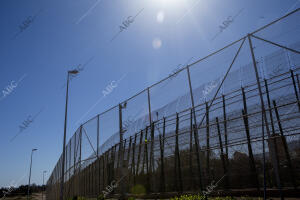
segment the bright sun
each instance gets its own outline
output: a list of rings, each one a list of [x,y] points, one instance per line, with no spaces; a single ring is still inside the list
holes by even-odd
[[[154,0],[155,3],[163,7],[170,7],[168,8],[172,7],[171,8],[175,7],[179,7],[180,5],[182,6],[185,1],[186,0]]]

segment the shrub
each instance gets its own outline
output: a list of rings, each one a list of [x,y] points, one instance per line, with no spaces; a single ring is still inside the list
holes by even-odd
[[[104,200],[105,198],[103,194],[100,194],[97,198],[97,200]]]
[[[146,193],[146,189],[144,188],[145,187],[139,184],[138,184],[136,185],[135,186],[131,188],[131,193],[134,194],[145,194]]]

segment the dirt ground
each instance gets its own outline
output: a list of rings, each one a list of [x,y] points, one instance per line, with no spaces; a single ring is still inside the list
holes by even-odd
[[[242,197],[244,198],[234,197],[238,200],[263,200],[263,197],[256,197],[258,198],[252,197]],[[300,198],[285,198],[285,200],[300,200]],[[269,197],[271,198],[267,198],[267,200],[280,200],[280,198],[273,198]],[[213,200],[217,198],[215,198],[208,198],[208,200]],[[147,200],[145,199],[134,199],[137,200]],[[106,199],[109,200],[118,200],[116,199]],[[149,200],[158,200],[156,199],[146,199]],[[88,199],[91,200],[96,200],[94,199]],[[170,200],[168,199],[163,199],[166,200]]]
[[[23,196],[25,195],[21,196],[7,197],[3,198],[6,200],[27,200],[27,196]],[[30,200],[42,200],[42,193],[35,193],[31,196]],[[44,200],[46,199],[45,194],[44,196]]]
[[[13,197],[7,197],[4,199],[9,200],[27,200],[27,196],[17,196]],[[31,200],[42,200],[42,195],[41,193],[37,193],[32,195]],[[285,200],[299,200],[300,198],[285,198]],[[269,198],[266,200],[280,200],[280,198]],[[244,197],[245,198],[240,198],[236,197],[237,200],[248,200],[248,199]],[[264,198],[251,198],[251,200],[261,200]],[[215,198],[209,198],[209,200],[213,200]],[[110,200],[118,200],[116,199],[107,199]],[[46,200],[45,195],[44,196],[44,200]],[[95,199],[88,199],[91,200],[97,200]],[[142,199],[135,199],[138,200],[144,200]],[[146,199],[149,200],[155,200],[153,199]],[[169,199],[164,199],[167,200]]]

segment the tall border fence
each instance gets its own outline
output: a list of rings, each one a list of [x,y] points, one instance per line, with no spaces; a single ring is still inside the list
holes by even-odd
[[[85,197],[95,197],[101,195],[123,198],[130,196],[159,197],[181,193],[202,193],[208,195],[274,195],[282,197],[300,195],[300,84],[299,80],[300,64],[300,26],[300,8],[253,32],[217,51],[186,66],[116,106],[96,116],[80,126],[66,145],[64,180],[64,199],[80,196]],[[62,155],[56,165],[47,183],[47,199],[59,199],[60,185],[62,181]],[[209,186],[214,185],[214,191]]]

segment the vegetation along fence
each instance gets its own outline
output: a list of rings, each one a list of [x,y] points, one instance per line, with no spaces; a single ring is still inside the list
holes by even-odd
[[[219,50],[189,65],[116,106],[96,116],[80,126],[66,146],[64,180],[64,199],[76,196],[95,197],[102,194],[122,197],[141,194],[148,196],[180,193],[185,192],[207,192],[207,186],[217,182],[217,186],[210,195],[221,194],[262,194],[287,196],[295,192],[299,194],[300,176],[300,87],[299,79],[300,65],[300,25],[300,13],[298,9],[255,31]],[[62,171],[62,155],[56,165],[47,183],[47,199],[59,199]]]

